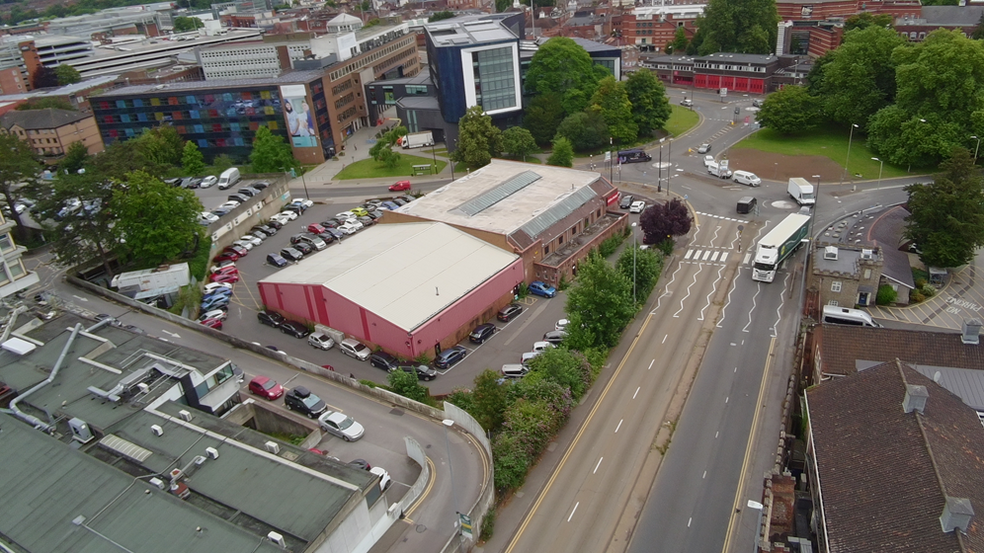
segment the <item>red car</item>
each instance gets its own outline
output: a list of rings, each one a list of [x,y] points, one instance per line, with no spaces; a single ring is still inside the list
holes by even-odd
[[[410,181],[404,180],[406,181],[399,181],[388,187],[389,191],[407,191],[411,190],[411,185]]]
[[[217,265],[224,261],[236,261],[242,256],[232,251],[224,251],[214,258],[213,257],[213,262]]]
[[[270,400],[274,400],[280,397],[284,394],[284,388],[274,380],[264,376],[255,376],[247,386],[250,392]]]
[[[226,273],[217,273],[210,275],[209,280],[210,282],[229,283],[237,283],[240,279],[239,272],[228,272]]]
[[[214,267],[210,270],[212,274],[238,274],[238,268],[234,265],[228,265],[221,267]]]
[[[200,322],[203,325],[218,330],[222,330],[223,324],[222,319],[216,318],[211,318]]]
[[[311,223],[306,227],[307,231],[313,234],[318,235],[323,233],[326,231],[325,227],[317,223]]]
[[[244,257],[248,254],[248,250],[239,246],[231,245],[223,249],[222,253],[231,252],[235,253],[240,257]]]

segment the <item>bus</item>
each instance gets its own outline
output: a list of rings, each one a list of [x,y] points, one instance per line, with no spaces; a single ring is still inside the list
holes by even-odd
[[[619,163],[624,163],[647,162],[652,160],[651,156],[641,149],[633,149],[629,150],[618,151],[618,159]]]

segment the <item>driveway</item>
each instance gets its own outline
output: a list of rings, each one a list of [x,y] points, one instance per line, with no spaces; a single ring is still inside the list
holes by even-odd
[[[934,296],[923,302],[905,307],[890,307],[880,306],[868,309],[871,316],[880,320],[938,327],[947,329],[960,330],[964,321],[971,318],[984,319],[984,282],[981,278],[984,273],[980,264],[984,262],[979,255],[972,264],[966,266],[955,274],[951,274],[949,283]]]

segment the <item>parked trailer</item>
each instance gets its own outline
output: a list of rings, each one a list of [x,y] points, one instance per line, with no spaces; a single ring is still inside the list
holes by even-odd
[[[401,146],[405,149],[407,149],[434,145],[433,135],[431,131],[424,132],[421,132],[408,134],[401,138]]]
[[[764,237],[758,242],[755,254],[752,276],[754,281],[770,282],[774,280],[779,265],[794,252],[808,234],[810,215],[796,213],[789,215]]]
[[[190,272],[188,262],[169,265],[164,265],[153,269],[141,270],[121,273],[113,277],[110,286],[118,289],[122,292],[125,290],[134,288],[139,291],[145,291],[184,286],[190,283]]]

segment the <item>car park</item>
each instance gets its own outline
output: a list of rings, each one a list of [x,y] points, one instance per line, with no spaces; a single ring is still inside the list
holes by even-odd
[[[280,251],[280,255],[284,258],[291,261],[297,262],[304,258],[304,254],[295,248],[291,247],[287,247]]]
[[[467,351],[464,347],[455,345],[443,351],[437,355],[434,361],[435,368],[445,370],[449,369],[466,357]]]
[[[523,307],[518,304],[513,303],[504,307],[498,311],[497,315],[497,319],[504,322],[509,322],[513,318],[518,315],[523,311]]]
[[[704,143],[699,146],[697,150],[698,154],[705,154],[711,150],[711,145],[708,143]]]
[[[378,351],[370,354],[369,359],[368,359],[371,366],[382,369],[389,372],[396,370],[399,364],[397,359],[389,353],[382,351]]]
[[[339,344],[339,348],[342,353],[360,361],[364,361],[367,360],[371,353],[369,348],[357,340],[350,338],[346,338]]]
[[[556,345],[562,342],[566,338],[567,332],[564,330],[555,330],[547,332],[543,335],[543,340],[551,343]]]
[[[552,298],[556,296],[556,289],[553,287],[541,281],[533,281],[528,287],[528,289],[531,294],[547,298]]]
[[[318,418],[319,422],[319,426],[322,430],[331,434],[342,438],[347,441],[355,441],[361,438],[364,434],[364,428],[352,418],[336,411],[326,411]]]
[[[266,376],[258,375],[252,379],[248,385],[248,390],[252,393],[269,400],[273,400],[277,399],[283,395],[284,391],[283,387],[274,380]]]
[[[296,410],[311,418],[316,418],[327,410],[327,406],[324,401],[305,387],[301,386],[297,386],[284,395],[285,405],[288,410]]]
[[[414,364],[402,364],[397,367],[397,370],[402,370],[406,372],[415,372],[419,380],[431,381],[439,375],[436,370],[426,365]]]
[[[317,332],[308,336],[308,344],[316,348],[323,350],[330,350],[334,345],[334,340],[324,332]]]
[[[270,326],[274,328],[278,328],[285,322],[285,318],[277,312],[269,311],[261,311],[257,313],[258,322]]]
[[[300,323],[299,322],[287,320],[282,323],[279,328],[284,333],[299,339],[307,337],[310,332],[307,327]]]
[[[483,343],[493,335],[497,329],[495,325],[491,323],[484,323],[476,327],[469,336],[469,340],[474,343]]]
[[[404,181],[399,181],[389,186],[388,191],[406,191],[411,189],[411,183],[407,180],[402,180]]]
[[[635,198],[631,195],[622,195],[620,200],[619,209],[629,209]]]
[[[199,185],[200,188],[209,188],[217,183],[218,179],[214,176],[208,176],[204,177]]]
[[[282,256],[276,253],[271,253],[266,256],[266,263],[270,265],[278,268],[282,268],[286,266],[289,262]]]
[[[646,207],[646,203],[643,201],[636,201],[632,203],[630,209],[630,213],[642,213]]]

